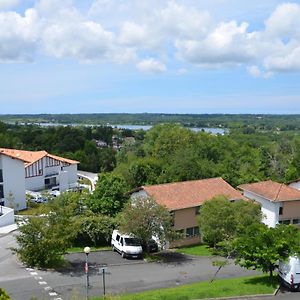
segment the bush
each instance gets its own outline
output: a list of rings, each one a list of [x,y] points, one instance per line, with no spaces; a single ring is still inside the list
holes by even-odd
[[[10,300],[11,299],[5,291],[4,289],[0,288],[0,300]]]

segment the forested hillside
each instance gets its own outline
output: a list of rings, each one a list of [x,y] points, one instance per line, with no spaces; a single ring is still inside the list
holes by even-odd
[[[181,126],[172,124],[158,125],[146,132],[140,131],[120,130],[110,127],[103,126],[97,127],[50,127],[44,128],[32,125],[22,126],[0,123],[0,147],[30,150],[45,150],[51,153],[63,156],[80,161],[79,169],[95,172],[112,172],[112,176],[123,177],[130,189],[143,185],[220,176],[236,187],[240,183],[269,179],[285,182],[300,177],[300,137],[297,133],[272,131],[264,132],[254,128],[244,128],[232,129],[226,135],[213,135],[202,132],[197,133]],[[112,148],[113,139],[118,139],[123,143],[121,148]],[[95,140],[100,140],[106,143],[107,147],[98,147]],[[133,136],[134,142],[126,143],[124,137]]]

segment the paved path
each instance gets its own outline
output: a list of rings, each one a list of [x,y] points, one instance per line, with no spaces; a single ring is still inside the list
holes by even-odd
[[[107,265],[106,286],[107,293],[132,293],[150,289],[176,286],[188,283],[212,279],[217,267],[212,266],[212,262],[210,258],[201,257],[197,258],[185,257],[172,262],[160,263],[146,263],[136,260],[124,260],[116,253],[109,251],[104,251],[90,254],[90,279],[91,287],[89,290],[89,295],[101,295],[103,290],[102,279],[98,272],[99,266]],[[13,300],[29,300],[34,296],[38,299],[66,300],[76,296],[80,299],[85,299],[85,276],[83,271],[85,254],[77,254],[68,256],[69,261],[73,264],[74,268],[69,270],[62,270],[61,272],[51,271],[45,271],[26,268],[20,264],[12,254],[8,248],[16,245],[12,234],[0,238],[0,287],[4,287],[11,296]],[[225,278],[252,275],[257,273],[253,271],[247,271],[235,265],[232,262],[220,271],[217,278]],[[266,300],[289,299],[293,300],[300,299],[300,293],[279,293],[277,297],[250,298],[256,300],[264,299]]]

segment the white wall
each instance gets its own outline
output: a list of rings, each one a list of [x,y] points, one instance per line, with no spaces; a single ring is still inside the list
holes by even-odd
[[[300,179],[299,181],[290,183],[289,186],[296,189],[300,190]]]
[[[24,164],[21,160],[11,158],[5,155],[0,155],[1,165],[3,172],[3,182],[5,201],[5,205],[9,207],[9,203],[8,199],[12,197],[14,201],[15,209],[17,210],[21,210],[26,208],[25,182],[25,173]]]
[[[63,170],[68,172],[68,182],[69,184],[76,183],[78,181],[77,174],[77,164],[74,164],[69,166],[63,167]]]
[[[0,216],[0,227],[14,224],[15,223],[14,216],[14,210],[10,208],[6,207],[2,207],[2,211],[3,215]]]
[[[279,202],[272,202],[256,194],[246,191],[244,191],[244,196],[257,202],[261,204],[261,210],[263,215],[263,219],[262,222],[268,226],[271,227],[275,227],[279,220],[279,208],[282,204]]]
[[[68,185],[72,184],[77,183],[78,178],[77,177],[77,164],[62,167],[62,166],[61,162],[59,166],[44,167],[46,166],[46,159],[44,156],[43,161],[43,175],[39,176],[30,177],[25,179],[26,185],[26,190],[35,191],[40,191],[45,189],[45,176],[55,174],[57,174],[56,178],[57,184],[58,185],[60,185],[60,178],[64,178],[63,179],[63,185],[62,189],[65,190],[70,187],[65,188],[65,176],[67,176],[67,183]],[[62,177],[60,175],[61,172],[65,173],[67,171],[67,175],[64,174]]]
[[[26,178],[25,179],[26,190],[34,191],[38,191],[46,189],[45,188],[44,177],[43,175],[41,176],[37,176]]]

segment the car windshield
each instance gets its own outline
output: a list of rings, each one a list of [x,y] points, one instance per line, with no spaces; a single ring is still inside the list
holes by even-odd
[[[130,246],[139,246],[141,245],[138,239],[134,238],[125,238],[125,245]]]

